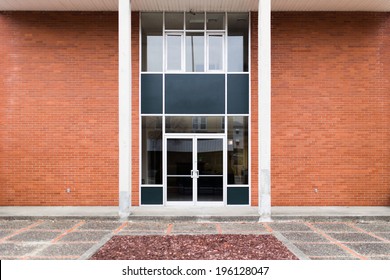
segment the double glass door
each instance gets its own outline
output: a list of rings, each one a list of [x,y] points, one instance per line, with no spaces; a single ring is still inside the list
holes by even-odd
[[[196,204],[200,202],[217,202],[222,203],[224,199],[224,155],[223,151],[224,145],[224,136],[216,136],[212,137],[208,136],[170,136],[165,138],[166,154],[165,158],[166,164],[165,184],[166,188],[166,203],[189,203]]]

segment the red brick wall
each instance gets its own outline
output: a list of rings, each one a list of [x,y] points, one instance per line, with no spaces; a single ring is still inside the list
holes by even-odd
[[[272,17],[272,205],[286,206],[295,205],[319,205],[371,206],[390,205],[390,82],[390,13],[274,13]]]
[[[390,81],[390,26],[389,13],[274,13],[273,18],[272,75],[272,205],[390,205]],[[0,167],[0,205],[118,205],[118,189],[117,18],[116,13],[0,13]],[[252,106],[252,205],[257,205],[257,98],[257,53],[254,49],[257,43],[257,13],[252,13]],[[139,83],[138,14],[133,14],[132,52],[133,60],[133,128],[133,159],[139,156],[139,114],[138,99]],[[133,160],[133,204],[138,205],[139,187],[139,161]],[[72,192],[65,193],[68,186]]]
[[[139,200],[140,190],[139,167],[140,161],[138,160],[139,156],[139,136],[140,138],[139,131],[140,115],[139,106],[139,77],[140,73],[139,64],[139,53],[140,49],[139,44],[139,13],[132,12],[132,31],[131,35],[132,39],[132,156],[134,160],[132,160],[132,206],[139,206]]]
[[[251,128],[251,206],[258,206],[258,109],[257,111],[258,105],[258,52],[257,48],[258,42],[258,20],[257,13],[251,13],[251,65],[250,69],[251,73],[250,75],[251,83],[251,114],[250,118]]]
[[[0,13],[0,189],[0,205],[118,205],[118,73],[117,13],[29,13]],[[67,188],[71,189],[71,193],[66,193]]]

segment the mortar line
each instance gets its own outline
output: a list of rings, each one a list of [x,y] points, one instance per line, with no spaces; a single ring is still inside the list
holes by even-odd
[[[113,231],[114,235],[115,234],[119,233],[122,229],[128,225],[128,221],[126,221],[122,223],[118,228]]]
[[[170,223],[170,225],[169,223],[166,231],[166,235],[170,235],[174,226],[174,224]]]
[[[315,232],[321,235],[342,249],[353,256],[358,258],[362,260],[367,260],[368,258],[356,252],[330,236],[323,231],[314,227],[310,222],[306,222],[304,224],[306,225],[310,228]]]
[[[266,230],[270,233],[274,232],[273,231],[273,229],[266,223],[262,223],[262,224]]]
[[[0,244],[5,242],[7,240],[19,234],[27,231],[43,223],[45,221],[41,220],[39,220],[34,223],[26,227],[16,231],[12,234],[5,237],[1,239],[0,240]]]
[[[356,226],[351,223],[346,223],[346,224],[359,231],[366,234],[378,239],[386,243],[390,243],[390,241],[389,241],[386,239],[376,235],[374,233],[366,231]]]
[[[218,234],[222,234],[222,229],[220,225],[221,224],[216,223],[218,224],[215,224],[216,229],[218,233]]]
[[[79,227],[83,225],[84,223],[85,225],[85,221],[81,221],[75,225],[71,228],[66,231],[51,241],[52,244],[56,243],[65,236],[70,233],[77,229]]]

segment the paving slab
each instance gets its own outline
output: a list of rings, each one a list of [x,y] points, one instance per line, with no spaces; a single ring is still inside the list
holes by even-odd
[[[63,256],[80,256],[86,251],[94,245],[96,243],[74,243],[70,244],[54,244],[49,246],[39,253],[39,257],[47,256],[51,257],[56,256],[58,257]]]
[[[11,230],[0,230],[0,239],[5,237],[13,233],[15,231]]]
[[[166,232],[167,229],[169,225],[169,223],[165,223],[147,222],[130,222],[132,223],[128,223],[123,229],[123,230],[128,231],[146,232]]]
[[[284,232],[283,235],[284,236],[289,240],[292,242],[321,242],[330,243],[330,241],[324,237],[319,234],[312,232]]]
[[[382,242],[381,240],[371,236],[367,234],[361,233],[328,233],[328,235],[337,240],[343,242]]]
[[[67,230],[72,228],[80,222],[82,220],[46,220],[41,224],[34,228],[34,229],[51,230]]]
[[[358,253],[365,256],[378,255],[390,255],[390,243],[350,243],[348,244],[344,244]]]
[[[356,226],[366,231],[371,232],[390,232],[390,223],[357,223]]]
[[[216,234],[218,233],[215,224],[205,223],[174,223],[172,231],[172,234]]]
[[[321,230],[325,232],[358,232],[358,230],[354,229],[354,228],[347,225],[348,224],[334,223],[312,223],[312,225],[316,228]]]
[[[390,233],[384,233],[378,232],[380,233],[375,233],[375,235],[386,239],[390,241]]]
[[[304,224],[303,223],[295,222],[294,223],[288,222],[281,222],[279,223],[270,223],[269,226],[274,230],[282,232],[289,231],[312,231],[312,229]]]
[[[369,258],[372,260],[390,260],[390,256],[374,256]]]
[[[107,232],[109,231],[101,231],[96,230],[92,231],[77,231],[71,232],[67,234],[58,241],[62,243],[67,242],[91,242],[98,241],[106,235],[111,233]]]
[[[14,241],[33,242],[39,242],[50,241],[56,238],[56,237],[60,235],[60,233],[58,232],[45,231],[41,231],[29,230],[30,231],[23,232],[14,236],[7,240],[10,241]]]
[[[36,249],[39,248],[39,245],[24,244],[4,243],[2,244],[0,244],[0,256],[23,256],[26,254],[30,253]]]
[[[354,258],[353,256],[347,257],[338,256],[336,257],[330,257],[323,256],[319,257],[310,257],[310,259],[315,260],[361,260],[358,258]]]
[[[345,251],[336,245],[332,244],[319,244],[301,243],[297,243],[294,245],[304,253],[310,257],[313,256],[339,256],[350,257],[350,254],[349,254]]]
[[[33,224],[36,221],[28,220],[0,220],[0,228],[1,230],[12,229],[21,229],[29,226]]]
[[[125,236],[126,235],[145,235],[143,236],[150,235],[166,235],[166,232],[162,231],[147,231],[149,232],[141,231],[130,231],[124,230],[119,232],[115,235]]]
[[[118,228],[122,223],[121,222],[109,221],[94,221],[90,220],[92,221],[88,221],[83,225],[78,228],[78,230],[114,230]]]
[[[219,223],[219,225],[221,229],[223,234],[255,234],[264,233],[268,232],[265,227],[261,224],[257,223]]]

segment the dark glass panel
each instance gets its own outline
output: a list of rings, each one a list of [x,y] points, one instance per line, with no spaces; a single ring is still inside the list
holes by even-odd
[[[204,177],[200,176],[197,183],[198,185],[198,190],[197,197],[198,201],[223,201],[223,176]]]
[[[229,74],[227,77],[227,110],[228,114],[249,114],[249,74]]]
[[[193,199],[193,179],[190,177],[179,177],[171,176],[167,178],[167,201],[171,202],[174,201],[192,201]]]
[[[163,204],[163,188],[161,187],[141,187],[141,204],[146,205],[159,205]]]
[[[162,78],[163,78],[161,74],[141,74],[141,113],[146,114],[162,114],[162,105],[163,89]]]
[[[230,205],[248,205],[249,203],[249,187],[228,187],[227,190],[227,204]]]
[[[148,116],[143,116],[142,119],[142,166],[141,170],[142,174],[142,184],[153,185],[157,184],[160,185],[162,184],[162,117]]]
[[[248,43],[249,33],[249,20],[248,13],[229,13],[228,16],[228,72],[248,72],[248,51],[249,47]]]
[[[170,13],[165,13],[165,30],[183,30],[184,28],[184,13],[174,13],[168,12]]]
[[[205,18],[205,14],[203,13],[197,13],[189,12],[187,13],[186,14],[186,29],[189,30],[204,30]]]
[[[165,120],[166,128],[166,133],[224,133],[224,126],[223,117],[215,116],[217,117],[196,116],[192,117],[188,116],[183,116],[179,117],[173,116],[167,116]]]
[[[228,185],[244,185],[248,184],[248,147],[248,117],[235,116],[233,117],[228,117]]]
[[[225,114],[225,75],[213,74],[167,74],[165,82],[166,106],[166,114]]]
[[[141,13],[141,19],[142,55],[142,71],[155,72],[162,72],[163,45],[163,36],[162,32],[163,26],[163,13]]]

